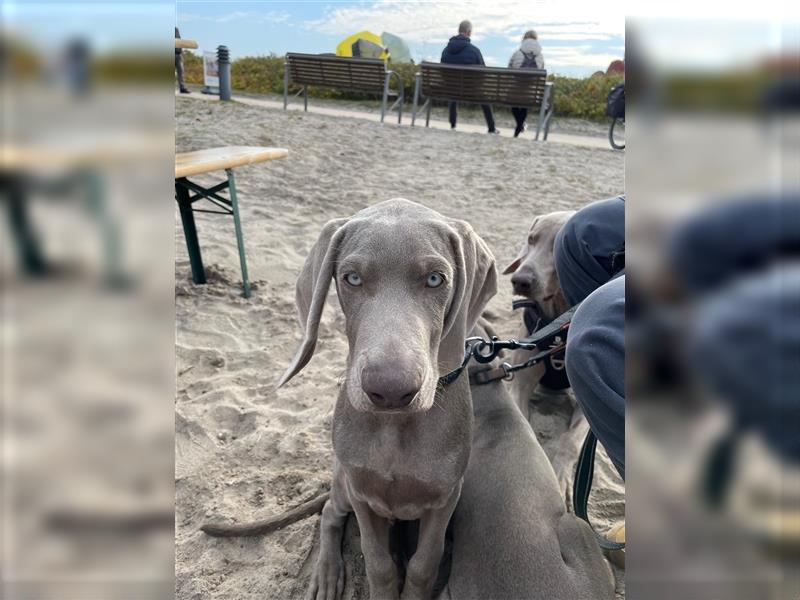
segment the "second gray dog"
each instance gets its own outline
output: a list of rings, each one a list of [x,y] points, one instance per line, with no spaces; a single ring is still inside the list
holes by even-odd
[[[588,524],[566,511],[553,469],[528,423],[517,408],[502,380],[485,385],[473,385],[471,389],[474,417],[473,445],[460,499],[453,517],[452,541],[452,561],[448,583],[439,600],[608,600],[614,597],[613,577]],[[494,334],[483,320],[472,333],[485,338]],[[472,363],[470,373],[496,366]]]

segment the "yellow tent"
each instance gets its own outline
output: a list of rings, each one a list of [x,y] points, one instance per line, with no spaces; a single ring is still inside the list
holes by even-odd
[[[387,61],[389,54],[384,45],[380,36],[368,31],[363,31],[349,36],[340,42],[336,48],[336,55],[344,57],[379,58]]]

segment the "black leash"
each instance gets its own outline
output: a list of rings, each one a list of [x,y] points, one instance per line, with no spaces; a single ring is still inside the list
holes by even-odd
[[[592,525],[588,515],[588,501],[593,480],[594,467],[597,439],[595,435],[590,429],[582,446],[577,463],[573,488],[573,508],[575,515],[584,520],[590,527],[600,547],[606,550],[621,550],[625,549],[625,543],[612,541],[596,531]]]
[[[540,351],[525,362],[515,365],[505,363],[500,367],[478,373],[470,381],[474,383],[483,384],[499,379],[511,379],[516,371],[528,368],[540,362],[545,358],[564,349],[566,342],[566,333],[576,305],[530,337],[519,340],[514,339],[502,340],[495,336],[488,340],[478,337],[470,337],[465,342],[465,354],[460,366],[438,379],[439,386],[447,386],[456,380],[467,367],[468,363],[472,359],[481,364],[486,364],[492,361],[504,350],[523,349]]]
[[[446,386],[455,381],[466,368],[471,358],[481,364],[487,364],[494,360],[503,350],[524,349],[538,352],[525,362],[514,365],[505,362],[499,367],[474,374],[469,380],[474,384],[486,384],[499,379],[511,379],[516,371],[531,367],[553,354],[561,351],[565,348],[567,331],[577,306],[570,309],[530,336],[521,340],[512,339],[502,340],[495,336],[488,340],[478,337],[467,338],[464,359],[459,367],[439,379],[439,385]]]

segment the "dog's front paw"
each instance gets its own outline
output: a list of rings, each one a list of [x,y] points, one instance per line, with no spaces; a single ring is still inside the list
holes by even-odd
[[[342,596],[344,585],[345,574],[343,561],[341,556],[326,556],[320,555],[311,578],[306,600],[339,600]]]

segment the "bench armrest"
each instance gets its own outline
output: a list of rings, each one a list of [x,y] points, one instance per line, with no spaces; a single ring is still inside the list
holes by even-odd
[[[393,70],[387,70],[387,78],[391,79],[391,76],[395,76],[397,80],[398,90],[398,96],[402,98],[404,95],[404,90],[403,81],[401,75],[397,72]]]

